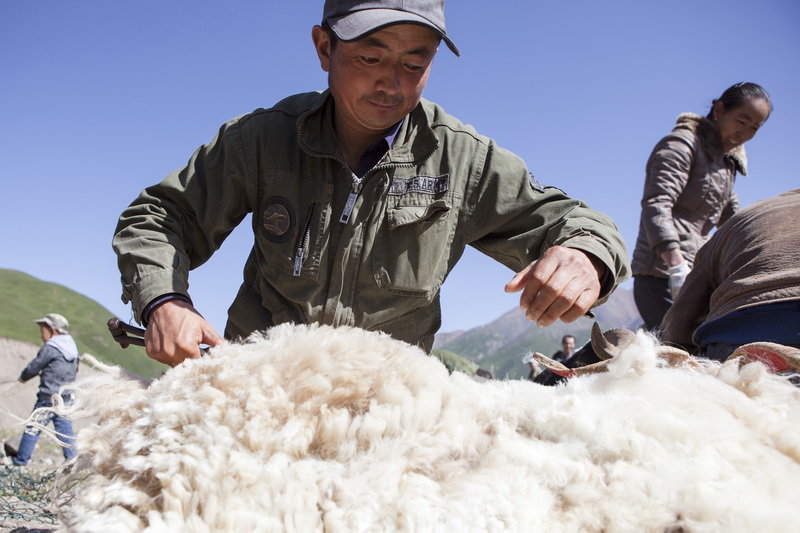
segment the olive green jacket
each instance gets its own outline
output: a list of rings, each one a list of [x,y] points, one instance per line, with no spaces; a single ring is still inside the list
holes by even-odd
[[[429,350],[440,323],[439,289],[468,243],[517,272],[552,245],[563,245],[589,252],[608,268],[602,294],[606,298],[616,283],[628,276],[624,243],[611,219],[556,189],[539,187],[520,159],[446,113],[437,105],[423,100],[403,122],[394,144],[358,187],[337,146],[333,125],[333,99],[326,92],[293,95],[269,109],[260,109],[226,123],[212,142],[199,148],[185,167],[145,190],[121,215],[113,242],[123,279],[123,301],[132,303],[137,320],[148,303],[163,294],[174,292],[188,295],[188,272],[207,260],[249,212],[256,241],[244,268],[244,281],[230,309],[226,337],[235,339],[283,322],[351,325],[383,332]]]

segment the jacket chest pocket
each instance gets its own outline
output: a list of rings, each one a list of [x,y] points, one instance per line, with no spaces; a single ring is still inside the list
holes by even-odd
[[[402,201],[387,207],[381,226],[376,235],[373,257],[373,275],[378,286],[394,294],[431,299],[440,287],[447,273],[452,244],[458,220],[458,205],[456,196],[436,199],[430,198],[425,201]]]
[[[330,215],[328,203],[320,199],[305,195],[299,190],[294,190],[290,187],[279,187],[280,182],[272,182],[270,189],[273,194],[265,196],[254,216],[253,222],[258,260],[262,270],[281,277],[300,278],[316,280],[319,274],[322,240],[326,221]]]

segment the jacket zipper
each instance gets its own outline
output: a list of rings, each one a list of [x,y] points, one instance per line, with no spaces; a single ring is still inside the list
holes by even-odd
[[[304,231],[298,244],[294,259],[293,276],[295,277],[299,277],[301,273],[304,258],[310,238],[311,228],[313,217],[315,211],[316,203],[312,203],[309,207]]]
[[[354,173],[352,176],[353,182],[352,187],[339,220],[340,223],[345,224],[349,221],[349,218],[352,213],[354,206],[363,186],[363,178],[358,178]]]
[[[362,178],[358,178],[352,171],[349,166],[343,159],[331,154],[313,153],[305,148],[303,145],[301,133],[298,128],[297,135],[298,145],[304,153],[312,157],[333,159],[338,162],[347,170],[351,173],[353,184],[339,220],[340,223],[347,224],[352,213],[356,201],[363,187],[364,180],[370,172],[379,170],[385,168],[409,168],[420,164],[432,156],[435,150],[426,155],[421,159],[407,163],[394,163],[381,165],[377,165]]]
[[[363,187],[363,183],[365,179],[370,173],[374,173],[384,168],[395,168],[410,167],[414,166],[414,163],[395,163],[393,164],[377,165],[361,178],[358,178],[355,174],[351,172],[353,182],[351,191],[348,196],[347,200],[339,220],[340,223],[347,224],[352,213],[356,201]]]

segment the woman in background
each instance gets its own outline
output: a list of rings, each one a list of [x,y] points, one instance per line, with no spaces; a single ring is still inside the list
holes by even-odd
[[[738,200],[733,189],[736,173],[747,174],[747,163],[743,144],[753,138],[773,110],[770,97],[762,87],[753,83],[738,83],[728,88],[713,104],[706,118],[690,113],[680,114],[673,131],[656,144],[647,163],[639,233],[632,261],[635,302],[648,330],[656,331],[691,268],[696,252],[707,239],[712,228],[725,222],[738,209]]]

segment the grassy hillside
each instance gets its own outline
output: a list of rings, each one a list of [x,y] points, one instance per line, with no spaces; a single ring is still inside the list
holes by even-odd
[[[159,376],[167,367],[148,358],[142,348],[134,346],[123,349],[114,342],[105,325],[112,313],[91,299],[56,283],[45,282],[19,271],[0,269],[0,336],[40,344],[39,328],[32,321],[50,312],[56,312],[65,316],[70,322],[70,329],[81,353],[89,353],[108,363],[121,366],[133,372],[148,377]]]
[[[442,349],[434,349],[430,354],[442,362],[450,372],[459,371],[471,375],[475,374],[479,367],[479,365],[451,351]]]

